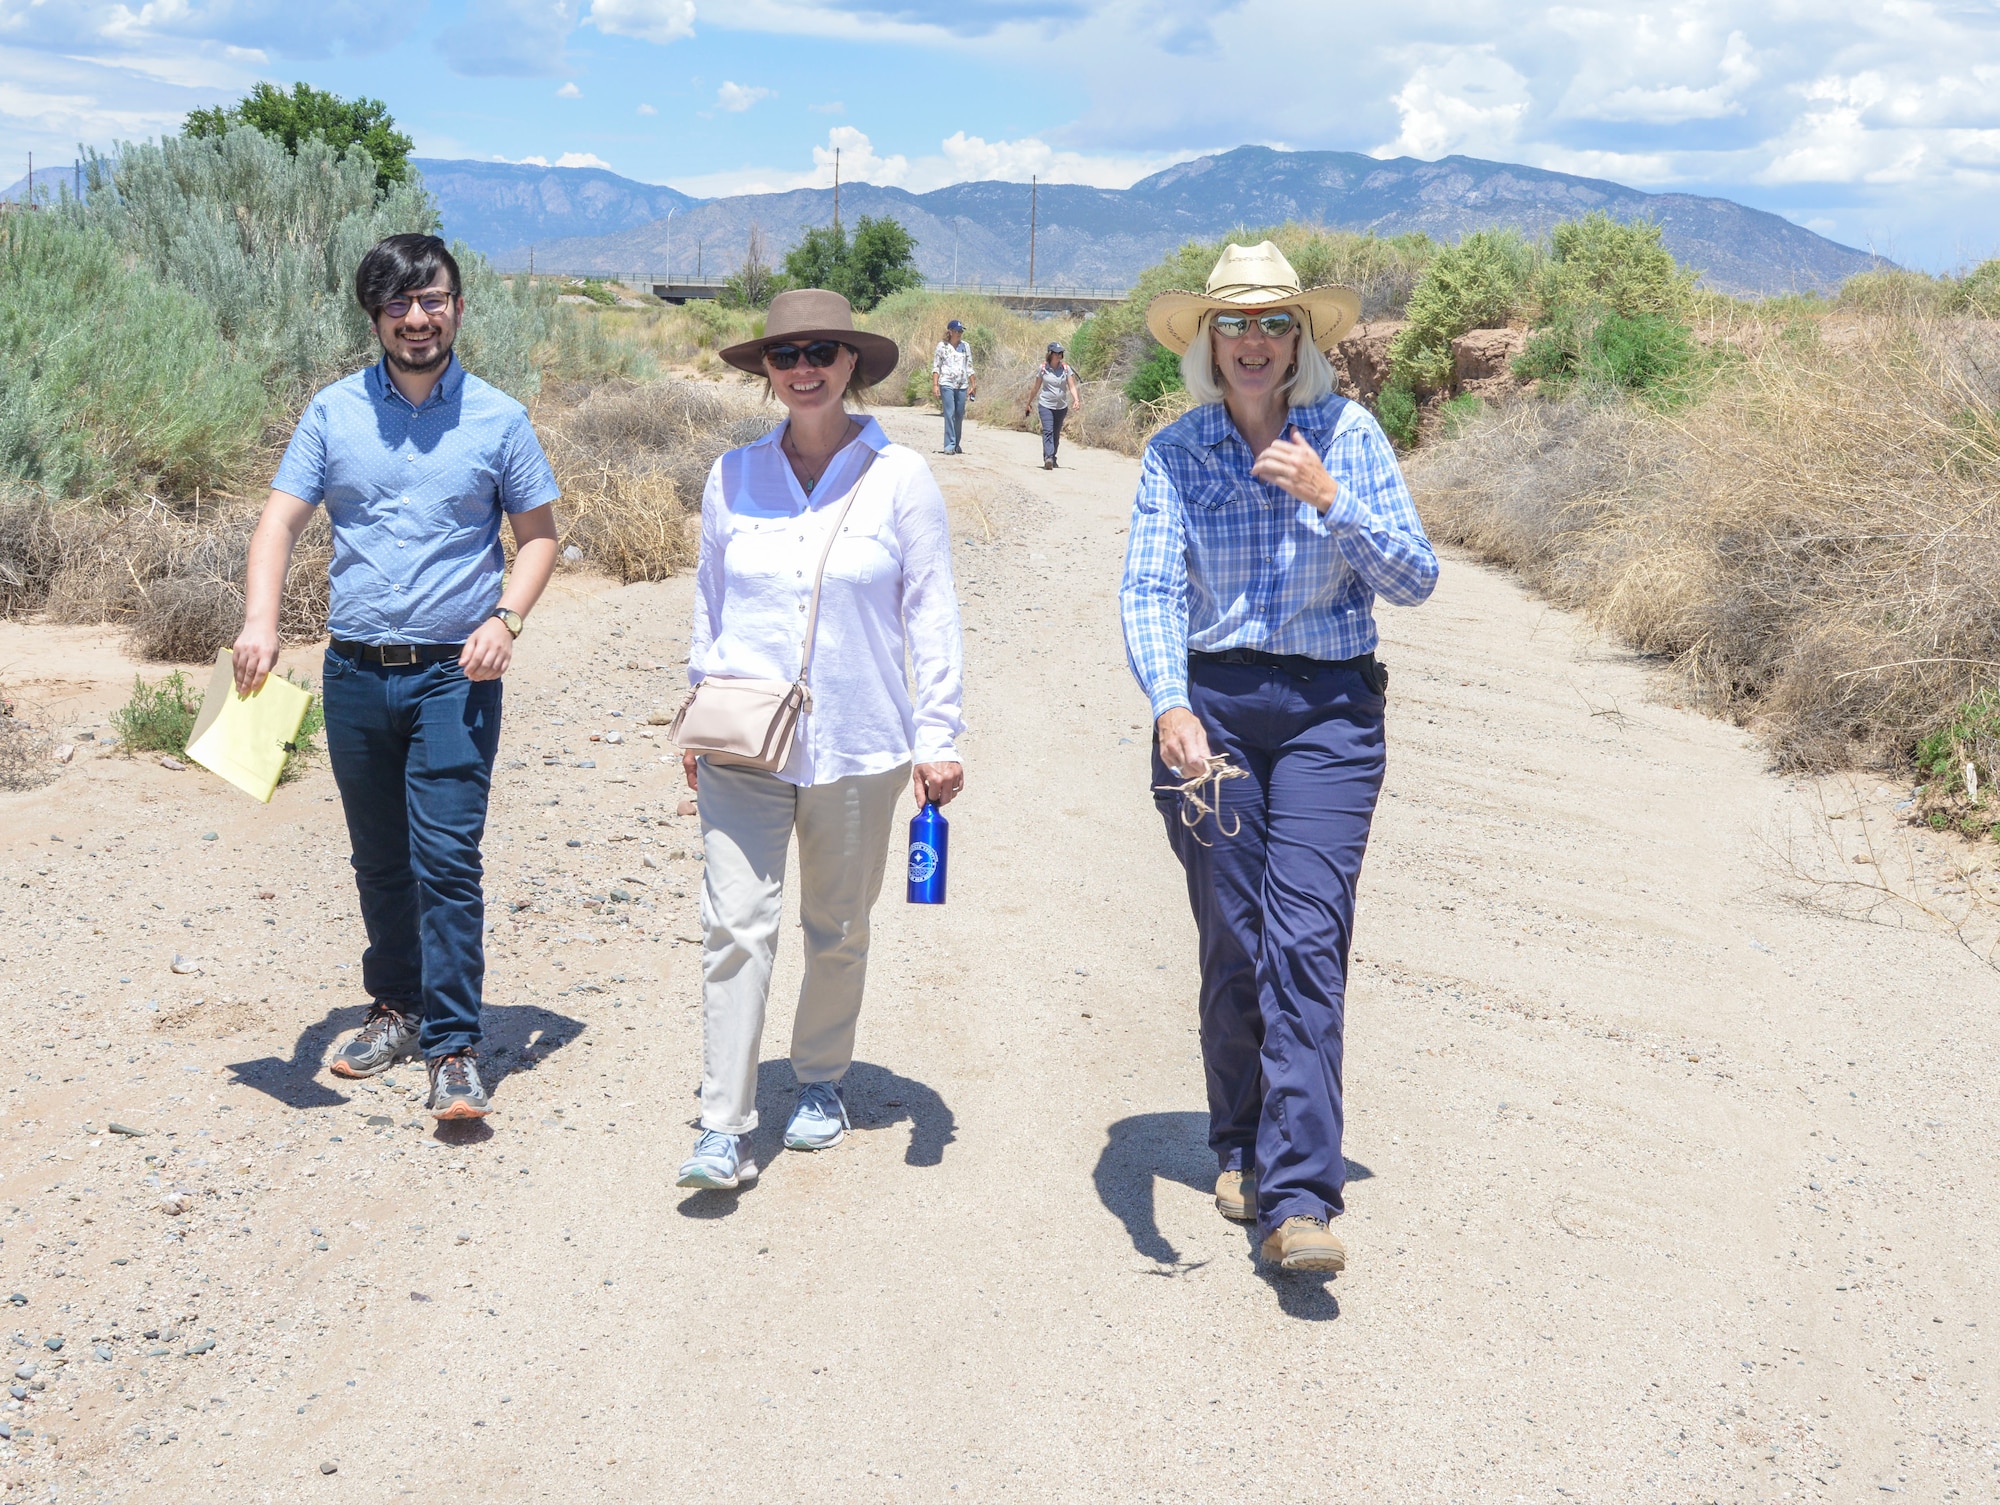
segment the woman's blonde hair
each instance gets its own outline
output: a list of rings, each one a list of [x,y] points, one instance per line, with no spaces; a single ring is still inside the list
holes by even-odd
[[[1329,361],[1307,337],[1307,322],[1298,309],[1290,309],[1297,320],[1295,339],[1299,342],[1294,371],[1284,388],[1288,406],[1305,406],[1335,394],[1337,387],[1336,376]],[[1186,390],[1202,405],[1225,402],[1226,391],[1214,357],[1211,315],[1204,315],[1195,337],[1179,362]]]

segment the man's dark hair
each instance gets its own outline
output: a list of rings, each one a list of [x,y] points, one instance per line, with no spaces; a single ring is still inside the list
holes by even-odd
[[[386,304],[398,295],[422,289],[436,281],[440,272],[447,274],[452,293],[456,296],[462,293],[460,268],[445,242],[435,235],[406,233],[384,238],[363,257],[355,274],[355,296],[372,321]]]

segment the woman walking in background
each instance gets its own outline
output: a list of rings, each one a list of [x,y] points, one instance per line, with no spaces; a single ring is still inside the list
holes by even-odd
[[[780,923],[789,842],[797,834],[805,960],[790,1055],[801,1090],[783,1139],[788,1149],[827,1149],[842,1140],[849,1124],[838,1084],[851,1063],[868,957],[870,911],[881,889],[897,794],[908,777],[919,802],[948,803],[964,785],[954,738],[961,732],[962,650],[944,501],[925,462],[844,405],[893,371],[899,355],[893,340],[855,330],[849,302],[832,291],[787,291],[771,302],[763,337],[720,352],[732,366],[765,377],[788,417],[776,431],[715,461],[704,491],[689,679],[798,680],[810,634],[809,702],[788,761],[772,773],[683,754],[686,777],[697,795],[704,842],[704,1055],[699,1139],[678,1180],[683,1187],[731,1189],[756,1179],[746,1137],[757,1127],[756,1094],[761,1037]],[[815,566],[837,524],[814,613]],[[915,678],[914,697],[905,680],[906,653]]]
[[[1024,416],[1029,416],[1039,409],[1044,454],[1043,469],[1050,470],[1057,468],[1057,456],[1063,425],[1073,407],[1080,408],[1081,396],[1074,370],[1066,364],[1064,345],[1053,341],[1047,345],[1044,365],[1036,370],[1027,395]]]
[[[955,317],[947,324],[944,338],[936,347],[931,368],[933,396],[940,404],[944,417],[944,453],[950,455],[963,454],[961,440],[967,402],[976,392],[977,380],[970,348],[963,338],[964,325]]]
[[[1359,299],[1347,288],[1304,289],[1275,245],[1227,246],[1203,294],[1164,293],[1148,306],[1148,329],[1181,356],[1185,384],[1201,405],[1151,439],[1144,456],[1120,598],[1129,661],[1157,719],[1152,766],[1156,799],[1184,873],[1200,941],[1200,1024],[1220,1212],[1256,1224],[1264,1259],[1291,1270],[1342,1270],[1347,1253],[1328,1223],[1344,1209],[1342,1058],[1345,982],[1358,877],[1384,770],[1385,671],[1375,656],[1374,597],[1416,606],[1433,592],[1439,569],[1387,439],[1365,408],[1338,396],[1325,354],[1355,321]]]

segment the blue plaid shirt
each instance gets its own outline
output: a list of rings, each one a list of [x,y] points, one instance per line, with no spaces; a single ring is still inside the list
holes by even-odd
[[[1373,652],[1379,639],[1371,611],[1376,595],[1402,606],[1426,601],[1438,580],[1438,565],[1387,437],[1364,406],[1336,396],[1291,409],[1288,421],[1316,451],[1342,489],[1366,513],[1363,525],[1339,530],[1309,504],[1249,474],[1254,458],[1222,404],[1200,406],[1157,434],[1146,447],[1119,599],[1129,662],[1157,717],[1173,707],[1188,708],[1188,653],[1242,648],[1335,661]]]

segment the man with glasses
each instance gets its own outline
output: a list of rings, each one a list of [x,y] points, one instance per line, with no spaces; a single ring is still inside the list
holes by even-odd
[[[522,405],[465,371],[451,351],[464,314],[459,266],[438,237],[403,233],[380,242],[359,263],[354,289],[383,350],[383,361],[319,391],[298,422],[249,548],[245,625],[233,648],[236,689],[253,694],[278,661],[280,602],[292,552],[315,507],[326,506],[333,529],[332,596],[322,685],[328,752],[346,815],[366,937],[361,980],[372,1001],[366,1020],[329,1063],[337,1076],[367,1078],[418,1052],[430,1070],[429,1112],[438,1119],[482,1118],[490,1106],[477,1066],[484,975],[481,843],[501,719],[502,680],[524,621],[546,586],[556,559],[556,483]],[[518,547],[513,577],[503,585],[502,514]]]

